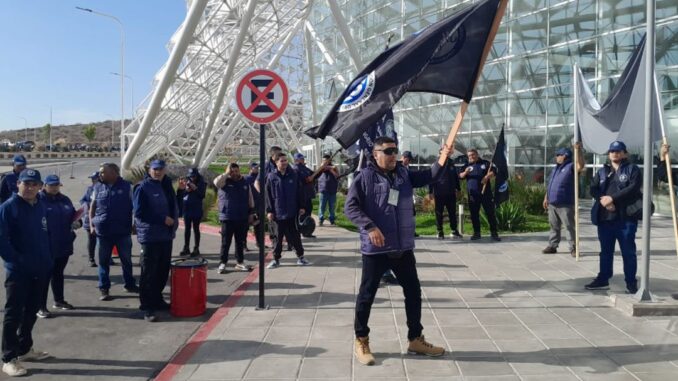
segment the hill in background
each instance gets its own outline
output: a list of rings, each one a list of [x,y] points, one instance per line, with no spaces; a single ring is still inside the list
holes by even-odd
[[[97,145],[103,147],[109,147],[111,144],[111,126],[113,125],[115,133],[115,146],[119,146],[120,142],[120,120],[95,122],[82,124],[62,125],[58,125],[52,126],[52,140],[54,144],[66,145],[79,144],[86,144]],[[21,141],[25,140],[27,135],[27,140],[32,140],[39,146],[48,144],[48,138],[45,140],[44,131],[44,126],[29,129],[27,134],[25,129],[15,130],[0,131],[0,140],[8,139],[12,142]],[[85,137],[84,132],[89,125],[94,125],[96,133],[94,138],[91,142]],[[126,125],[132,122],[130,120],[125,120]]]

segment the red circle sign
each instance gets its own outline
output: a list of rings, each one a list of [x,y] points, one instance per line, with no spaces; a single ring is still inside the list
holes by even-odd
[[[236,100],[238,108],[244,117],[255,123],[264,124],[270,123],[277,120],[284,112],[288,103],[288,92],[287,87],[283,79],[277,74],[269,70],[254,70],[244,76],[237,86],[236,95]]]

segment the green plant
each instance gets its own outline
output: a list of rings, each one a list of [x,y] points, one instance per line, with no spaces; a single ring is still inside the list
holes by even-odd
[[[92,124],[90,124],[90,125],[84,128],[83,133],[86,139],[90,142],[94,140],[96,135],[96,126]]]
[[[217,197],[217,193],[214,188],[208,187],[206,191],[205,197],[203,200],[203,221],[208,221],[210,211],[214,210],[218,213],[215,208]]]
[[[508,201],[501,204],[496,210],[496,216],[498,229],[502,231],[510,231],[515,232],[524,230],[527,220],[527,214],[522,205],[511,201]],[[484,224],[487,224],[487,219],[485,214],[480,214]]]
[[[524,182],[513,177],[509,179],[509,199],[514,203],[520,205],[527,213],[537,215],[544,213],[543,204],[544,197],[546,190],[545,186],[542,184],[525,184]]]

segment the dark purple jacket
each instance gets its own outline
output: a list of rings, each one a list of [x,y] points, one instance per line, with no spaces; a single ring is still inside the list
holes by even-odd
[[[269,173],[266,181],[267,213],[274,213],[276,220],[283,220],[296,218],[298,214],[300,206],[303,205],[304,198],[303,183],[299,178],[298,174],[289,166],[284,175],[277,170]]]
[[[322,173],[318,178],[318,192],[325,194],[336,194],[338,190],[338,180],[331,171],[327,170]]]
[[[132,201],[131,184],[119,176],[115,183],[111,185],[100,183],[94,184],[93,198],[96,202],[94,216],[90,223],[94,225],[97,236],[103,237],[125,235],[131,235],[133,206]]]
[[[156,181],[147,174],[145,178],[134,190],[134,215],[137,233],[137,238],[140,244],[172,241],[175,237],[175,233],[177,229],[179,212],[176,198],[176,194],[173,188],[171,179],[165,175],[162,181]],[[169,226],[165,225],[165,217],[171,217],[174,221],[174,226]]]
[[[73,242],[76,237],[75,233],[71,230],[71,226],[75,212],[75,209],[70,199],[66,196],[60,193],[56,195],[47,194],[44,190],[37,195],[45,206],[46,212],[48,233],[49,237],[50,251],[53,258],[60,258],[67,257],[73,254],[74,250]]]
[[[414,249],[415,245],[414,240],[415,228],[413,194],[413,188],[423,187],[438,179],[443,172],[436,161],[430,170],[409,171],[398,162],[392,178],[386,174],[371,161],[355,178],[350,188],[346,199],[344,213],[359,229],[361,242],[361,254],[368,255],[396,252],[401,252]],[[385,245],[381,247],[373,246],[369,239],[368,231],[375,227],[379,228],[385,238]],[[397,208],[388,203],[389,192],[393,188],[399,191]]]
[[[561,164],[556,165],[550,177],[549,183],[547,187],[547,199],[550,204],[559,207],[574,206],[574,166],[573,161],[569,160]]]
[[[305,178],[313,175],[313,171],[305,165],[299,164],[295,164],[293,167],[297,172],[300,179],[303,183],[304,193],[306,200],[315,198],[315,186],[314,182],[308,183],[305,182]]]
[[[237,181],[227,178],[224,186],[218,190],[219,221],[247,221],[249,214],[249,204],[250,186],[246,178],[242,177]]]

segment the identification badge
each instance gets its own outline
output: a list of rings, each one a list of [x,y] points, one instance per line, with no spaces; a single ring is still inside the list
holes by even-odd
[[[388,204],[398,207],[399,191],[396,189],[390,189],[388,199]]]

